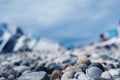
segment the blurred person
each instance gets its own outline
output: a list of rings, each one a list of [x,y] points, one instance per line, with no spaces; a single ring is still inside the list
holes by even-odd
[[[107,40],[107,38],[103,35],[105,34],[100,34],[101,43],[102,42],[108,41]]]
[[[118,38],[120,38],[120,23],[117,29],[118,31]]]

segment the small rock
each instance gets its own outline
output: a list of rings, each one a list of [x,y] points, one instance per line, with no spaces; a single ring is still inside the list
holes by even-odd
[[[102,73],[101,78],[110,79],[112,79],[112,75],[107,71],[106,71]]]
[[[69,80],[73,78],[74,78],[74,74],[71,72],[65,72],[61,78],[61,80]]]
[[[87,73],[87,75],[95,79],[96,78],[100,78],[102,73],[103,73],[103,71],[97,67],[92,67],[88,69],[86,73]]]
[[[32,72],[20,77],[20,78],[17,79],[19,80],[49,80],[48,77],[47,73],[43,71],[39,71],[41,72]]]

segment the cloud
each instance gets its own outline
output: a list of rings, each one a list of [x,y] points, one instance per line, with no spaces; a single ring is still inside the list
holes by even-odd
[[[35,21],[39,23],[40,23],[40,25],[49,27],[49,26],[71,19],[69,20],[73,20],[77,18],[82,18],[87,15],[83,14],[85,13],[84,9],[89,5],[89,0],[60,0],[34,0],[36,1],[30,0],[4,0],[6,1],[2,1],[1,4],[5,3],[7,4],[2,5],[1,8],[2,12],[0,14],[4,20],[5,17],[5,19],[10,20],[14,22],[21,20],[32,22],[33,21],[29,21],[31,20]],[[79,11],[80,9],[80,13]]]
[[[107,31],[110,29],[115,28],[115,21],[116,23],[118,19],[119,20],[120,9],[119,8],[119,0],[84,0],[33,0],[0,0],[0,11],[1,9],[0,16],[0,21],[2,22],[6,21],[7,22],[21,26],[22,28],[26,28],[27,32],[39,32],[41,36],[42,35],[54,38],[55,39],[57,39],[59,34],[60,39],[61,38],[67,38],[72,37],[77,39],[84,38],[90,38],[91,36],[91,40],[96,36],[105,31]]]
[[[4,6],[1,6],[2,11],[0,14],[4,17],[2,18],[6,18],[10,19],[15,20],[19,19],[28,21],[30,20],[34,20],[40,23],[41,25],[45,26],[49,26],[53,24],[55,24],[62,21],[63,20],[67,17],[69,17],[66,15],[69,15],[74,9],[72,5],[72,2],[74,1],[70,0],[45,0],[46,1],[38,0],[33,1],[31,0],[16,0],[18,1],[14,0],[10,0],[12,1],[8,1],[10,2]]]

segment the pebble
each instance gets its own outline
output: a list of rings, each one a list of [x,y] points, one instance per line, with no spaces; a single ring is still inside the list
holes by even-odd
[[[113,55],[106,55],[108,54],[103,55],[93,52],[94,53],[90,52],[85,54],[76,54],[78,53],[72,54],[72,50],[71,52],[67,53],[69,52],[61,53],[59,51],[59,56],[53,54],[56,54],[56,52],[50,53],[51,52],[33,53],[24,53],[24,55],[17,54],[13,54],[9,55],[5,54],[6,55],[2,56],[0,63],[0,80],[120,80],[120,67],[119,69],[120,62],[119,58],[113,57],[111,56]],[[38,58],[39,55],[39,60]],[[7,57],[7,61],[6,59]],[[48,54],[50,55],[47,55]]]
[[[97,67],[103,71],[104,73],[105,70],[102,64],[98,63],[93,63],[87,68],[93,67]]]
[[[49,80],[47,73],[43,71],[39,71],[41,72],[32,72],[20,77],[20,78],[17,79],[19,80]]]
[[[50,78],[50,80],[60,80],[63,74],[60,70],[54,70],[51,75]]]
[[[53,71],[47,68],[42,66],[37,66],[39,67],[36,67],[34,71],[38,72],[39,71],[44,71],[48,74],[51,74],[52,72]]]
[[[31,70],[31,68],[27,66],[18,66],[14,68],[16,71],[22,74],[23,72],[27,70]]]
[[[5,77],[1,77],[0,80],[6,80],[6,78]]]
[[[109,80],[113,79],[111,74],[107,71],[106,71],[102,73],[101,78],[109,79]]]
[[[13,75],[16,79],[17,73],[11,66],[4,66],[0,71],[2,75],[6,78],[7,78],[11,75]]]
[[[65,72],[61,78],[61,80],[68,80],[74,78],[74,73],[72,72]]]
[[[96,79],[94,78],[100,78],[103,72],[102,70],[97,67],[90,67],[86,72],[86,74],[92,78]]]
[[[85,74],[81,74],[80,76],[79,74],[78,80],[95,80],[93,78]]]
[[[89,67],[85,64],[80,64],[76,66],[78,67],[85,73],[86,73],[86,69]]]

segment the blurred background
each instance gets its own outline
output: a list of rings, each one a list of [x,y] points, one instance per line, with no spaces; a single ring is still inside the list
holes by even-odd
[[[118,34],[116,31],[116,30],[119,25],[120,5],[119,7],[120,0],[0,0],[0,23],[3,24],[8,24],[7,26],[10,28],[17,26],[23,30],[24,34],[29,35],[33,35],[41,37],[44,37],[53,41],[58,42],[65,47],[77,45],[77,46],[82,47],[85,45],[90,44],[96,43],[100,41],[99,36],[100,34],[104,34],[109,38],[112,36],[117,36]]]

